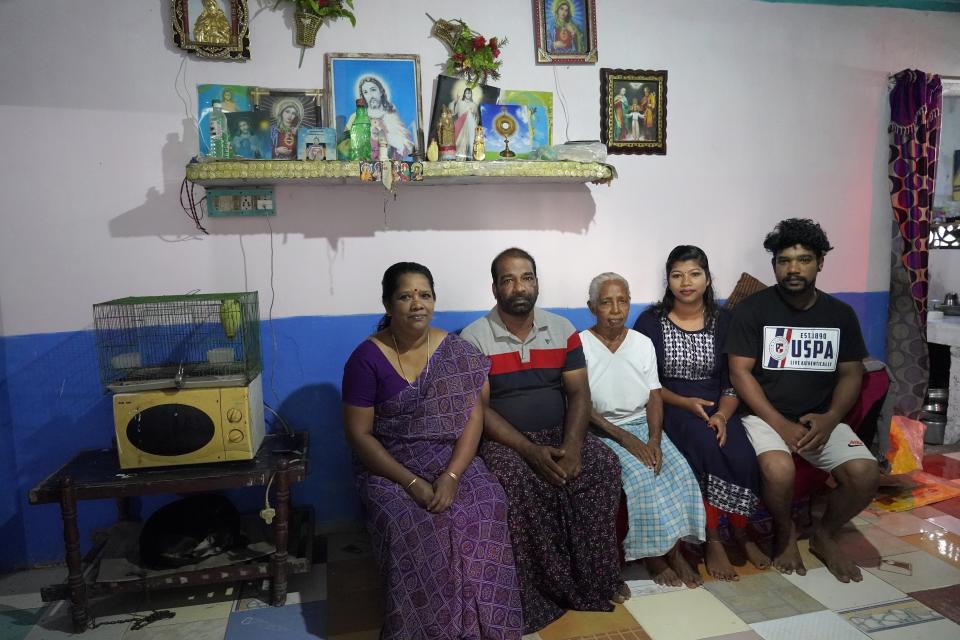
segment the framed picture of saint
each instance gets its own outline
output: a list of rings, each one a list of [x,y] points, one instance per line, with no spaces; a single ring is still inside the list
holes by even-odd
[[[543,64],[592,64],[598,62],[596,24],[596,0],[533,0],[534,32],[537,62]]]
[[[296,160],[298,153],[298,132],[302,127],[314,128],[322,126],[322,113],[323,91],[318,89],[302,90],[283,90],[255,87],[250,89],[251,100],[256,111],[270,118],[270,128],[266,135],[264,154],[265,158],[279,160]]]
[[[438,137],[437,130],[443,106],[447,106],[453,118],[454,139],[457,160],[473,160],[472,153],[476,128],[480,123],[480,104],[496,104],[500,95],[500,88],[482,84],[473,84],[464,79],[450,76],[440,75],[437,79],[431,118],[431,126],[429,138]]]
[[[602,68],[601,73],[601,139],[610,154],[641,154],[666,155],[667,97],[667,70],[631,70]]]
[[[171,0],[172,9],[171,16],[173,39],[175,46],[200,57],[219,59],[248,60],[250,56],[248,30],[248,0]]]
[[[328,113],[327,126],[336,129],[338,144],[338,157],[346,160],[349,156],[349,134],[356,111],[356,102],[360,97],[365,100],[371,125],[371,142],[372,158],[378,158],[381,138],[388,146],[388,156],[393,160],[400,160],[422,151],[422,128],[420,66],[419,56],[414,54],[371,54],[327,53],[325,58]]]

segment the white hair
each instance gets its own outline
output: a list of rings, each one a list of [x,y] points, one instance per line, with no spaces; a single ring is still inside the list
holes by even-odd
[[[596,305],[598,302],[601,288],[605,283],[613,281],[622,282],[629,296],[629,285],[624,277],[614,272],[605,272],[594,277],[590,283],[588,291],[588,299],[591,305]]]

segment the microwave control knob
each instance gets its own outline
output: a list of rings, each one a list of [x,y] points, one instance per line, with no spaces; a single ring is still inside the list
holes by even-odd
[[[243,414],[241,410],[234,408],[230,408],[226,413],[227,420],[231,423],[235,423],[240,422],[243,417]]]
[[[238,429],[234,429],[229,432],[228,437],[229,441],[234,444],[242,442],[244,439],[244,433]]]

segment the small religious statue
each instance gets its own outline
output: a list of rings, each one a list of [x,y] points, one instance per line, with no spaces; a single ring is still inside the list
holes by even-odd
[[[456,147],[454,135],[454,124],[452,114],[447,106],[443,104],[437,130],[437,134],[439,145],[440,160],[456,160]]]
[[[476,161],[481,161],[485,159],[485,138],[482,124],[478,124],[475,131],[475,135],[472,152],[473,159]]]
[[[230,25],[223,11],[218,4],[218,0],[202,0],[203,9],[194,23],[193,37],[196,42],[207,44],[229,44],[231,37]]]
[[[439,149],[437,139],[434,137],[432,137],[429,145],[427,148],[426,153],[426,157],[428,161],[435,162],[439,159]]]

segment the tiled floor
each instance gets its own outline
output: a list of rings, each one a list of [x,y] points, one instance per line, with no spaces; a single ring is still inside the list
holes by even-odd
[[[660,590],[651,584],[641,567],[630,565],[625,574],[636,595],[611,613],[570,612],[538,633],[525,637],[529,640],[803,640],[808,638],[898,640],[960,639],[960,497],[901,513],[863,511],[842,533],[842,544],[864,569],[863,582],[845,585],[837,582],[807,548],[807,540],[800,540],[801,553],[808,570],[806,577],[740,567],[741,580],[730,584],[706,578],[702,589]],[[82,635],[91,640],[258,640],[262,638],[356,640],[377,640],[382,614],[382,587],[365,534],[344,533],[326,536],[326,549],[310,574],[292,577],[286,607],[268,607],[268,584],[259,582],[112,597],[93,603],[96,626]],[[69,608],[66,602],[45,605],[39,598],[39,587],[64,580],[64,568],[48,568],[0,576],[0,640],[53,640],[71,636]],[[960,482],[960,455],[948,452],[927,457],[924,470]],[[138,629],[135,620],[157,609],[175,613]]]

